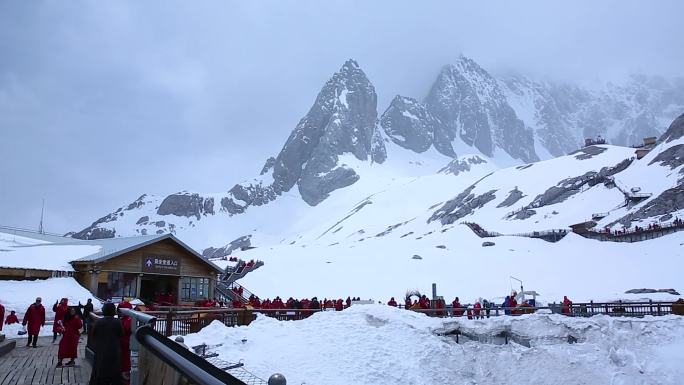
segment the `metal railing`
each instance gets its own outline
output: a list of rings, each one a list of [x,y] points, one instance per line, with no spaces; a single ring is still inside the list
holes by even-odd
[[[410,310],[436,317],[456,317],[485,318],[509,315],[514,316],[539,312],[551,314],[561,314],[573,317],[588,317],[596,315],[631,317],[642,317],[647,315],[658,316],[672,314],[673,302],[662,302],[650,301],[648,302],[597,302],[575,303],[568,307],[558,304],[550,304],[546,306],[529,306],[505,307],[498,305],[493,305],[489,308],[482,307],[477,309],[470,305],[454,309],[452,305],[447,305],[443,308],[415,309]],[[199,309],[164,312],[147,312],[157,318],[153,326],[156,331],[166,336],[181,335],[198,332],[212,322],[218,321],[227,326],[249,325],[255,318],[259,314],[285,321],[293,321],[305,319],[317,312],[326,311],[335,311],[331,309]],[[397,307],[404,308],[404,304]]]
[[[478,316],[485,318],[508,315],[514,316],[539,312],[558,314],[574,317],[589,317],[597,315],[628,317],[659,316],[672,314],[673,302],[659,302],[655,301],[643,302],[621,302],[597,302],[575,303],[570,306],[552,303],[547,306],[526,306],[506,307],[498,305],[494,305],[489,308],[475,308],[469,305],[456,308],[450,305],[442,309],[409,309],[414,311],[424,313],[430,316],[443,317],[461,317],[474,318]],[[398,308],[406,308],[401,304]]]
[[[195,354],[183,346],[169,339],[157,332],[151,326],[144,326],[137,329],[135,333],[135,339],[139,342],[141,346],[176,372],[185,379],[185,383],[208,385],[245,385],[245,383],[236,378],[231,374],[216,367],[205,359]]]

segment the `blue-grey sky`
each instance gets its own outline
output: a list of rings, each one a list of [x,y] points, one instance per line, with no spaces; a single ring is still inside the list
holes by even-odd
[[[37,227],[42,197],[46,199],[46,230],[58,232],[81,229],[97,218],[145,193],[168,193],[186,189],[207,192],[223,191],[258,172],[267,156],[276,154],[299,119],[306,113],[323,83],[349,58],[355,58],[377,88],[380,113],[396,93],[422,98],[441,67],[463,53],[494,72],[514,71],[541,78],[590,81],[616,78],[635,72],[683,77],[684,49],[680,25],[684,7],[683,1],[492,1],[488,2],[434,1],[199,1],[150,1],[2,1],[0,5],[0,225]]]

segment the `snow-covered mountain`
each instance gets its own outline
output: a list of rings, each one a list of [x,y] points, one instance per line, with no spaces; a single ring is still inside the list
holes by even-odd
[[[592,213],[608,213],[599,226],[628,226],[637,221],[666,221],[681,214],[681,130],[682,118],[677,119],[648,156],[636,161],[633,148],[610,145],[591,146],[550,160],[548,153],[579,148],[578,120],[567,118],[579,114],[572,98],[585,101],[590,91],[560,92],[558,86],[518,79],[514,82],[494,78],[470,59],[462,58],[455,64],[444,67],[424,102],[398,95],[378,119],[376,94],[373,85],[355,61],[350,60],[323,86],[308,113],[297,124],[277,156],[269,158],[257,178],[233,186],[227,193],[180,192],[167,196],[143,195],[131,203],[121,207],[71,236],[82,238],[94,238],[174,232],[209,256],[225,255],[247,245],[335,245],[393,234],[419,240],[426,234],[446,231],[462,221],[477,222],[488,230],[506,234],[560,228],[592,218]],[[631,95],[635,106],[655,106],[651,113],[660,120],[673,109],[679,94],[659,83],[659,88],[645,96]],[[625,191],[637,187],[653,196],[637,205],[624,206]],[[599,132],[639,135],[647,131],[616,130],[614,120],[608,128],[597,125]],[[560,116],[556,122],[550,116],[548,102]],[[630,87],[621,87],[624,100]],[[540,147],[546,155],[538,162]],[[610,178],[617,185],[600,183]],[[661,133],[665,127],[652,130]]]

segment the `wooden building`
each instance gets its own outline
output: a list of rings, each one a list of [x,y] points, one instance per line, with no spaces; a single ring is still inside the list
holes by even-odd
[[[92,240],[82,240],[52,235],[37,234],[24,231],[20,236],[23,243],[13,247],[10,253],[0,254],[0,279],[24,280],[66,276],[72,276],[96,297],[104,300],[125,297],[177,304],[191,304],[201,299],[213,298],[217,277],[223,270],[205,259],[198,253],[171,234],[136,237],[126,237]]]
[[[217,276],[222,272],[220,268],[204,259],[198,253],[170,234],[159,236],[124,238],[114,238],[110,243],[119,242],[110,252],[106,250],[100,255],[92,255],[71,261],[75,271],[74,276],[78,282],[99,298],[131,297],[158,302],[170,302],[175,304],[192,303],[200,299],[213,298]]]

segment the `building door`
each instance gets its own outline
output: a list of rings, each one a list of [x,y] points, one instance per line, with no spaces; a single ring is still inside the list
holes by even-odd
[[[168,276],[144,274],[141,280],[141,285],[140,296],[143,301],[152,301],[158,303],[177,304],[178,300],[178,277],[174,276]]]

